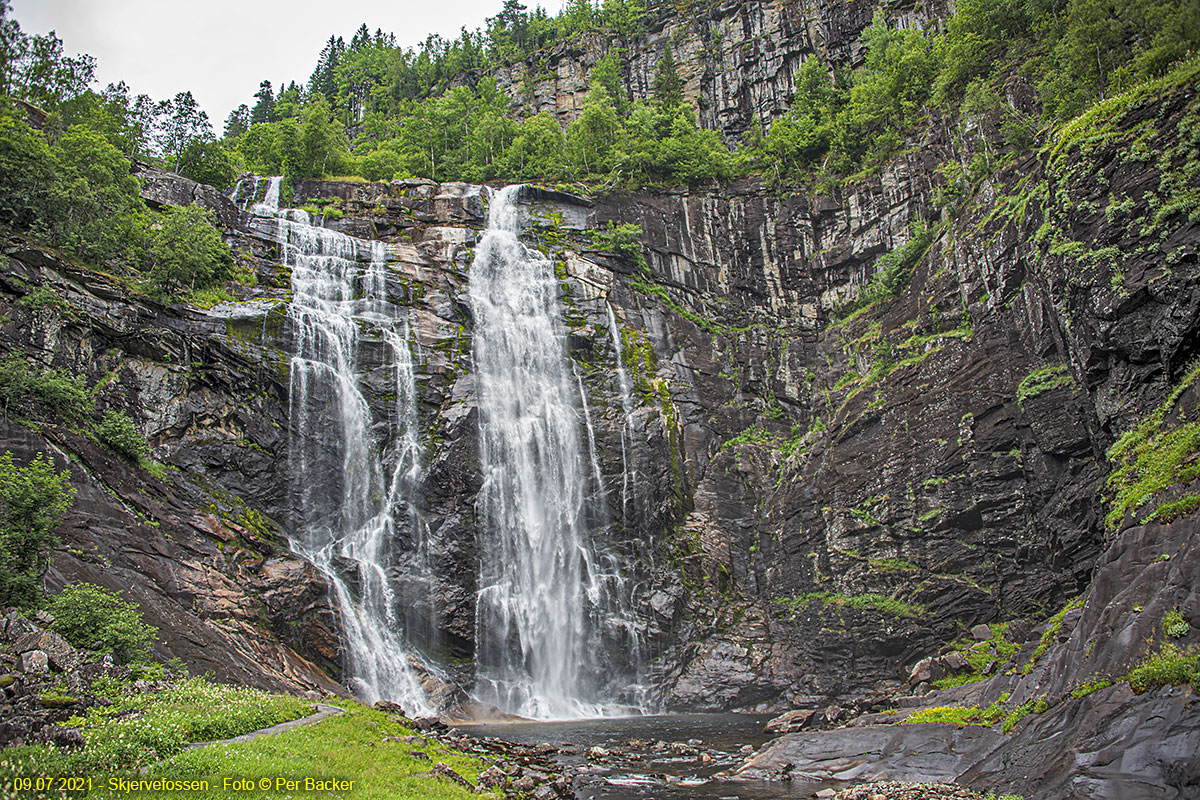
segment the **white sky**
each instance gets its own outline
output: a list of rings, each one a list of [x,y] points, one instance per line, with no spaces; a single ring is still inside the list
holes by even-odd
[[[288,81],[306,82],[328,37],[339,34],[348,42],[360,24],[394,33],[400,46],[415,46],[431,32],[455,39],[463,26],[473,30],[500,10],[501,0],[158,0],[12,0],[12,13],[26,33],[42,34],[55,29],[68,54],[88,53],[97,60],[97,89],[124,79],[136,94],[145,93],[157,100],[167,99],[184,90],[191,90],[219,135],[228,112],[243,102],[253,106],[253,95],[263,78],[271,80],[276,91]],[[562,0],[524,0],[530,10],[539,4],[556,14]]]

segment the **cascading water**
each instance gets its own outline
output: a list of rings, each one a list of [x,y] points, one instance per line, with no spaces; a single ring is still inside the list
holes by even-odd
[[[475,316],[474,349],[481,417],[481,465],[484,481],[477,502],[481,523],[479,592],[477,601],[476,697],[507,712],[534,718],[575,718],[637,711],[629,706],[638,656],[638,635],[628,604],[628,588],[614,556],[591,539],[603,515],[603,491],[593,453],[590,479],[580,430],[586,417],[586,400],[567,354],[558,281],[550,262],[518,241],[518,186],[509,186],[491,196],[487,230],[478,244],[471,270],[470,297]]]
[[[297,518],[291,548],[316,566],[330,582],[346,639],[349,677],[357,694],[370,703],[383,698],[399,703],[411,713],[433,712],[413,667],[417,657],[406,640],[395,609],[413,607],[412,598],[397,598],[388,571],[400,555],[422,565],[423,527],[413,501],[421,476],[416,394],[408,322],[387,299],[386,248],[382,243],[364,241],[309,224],[307,213],[296,210],[278,211],[279,178],[272,178],[262,201],[251,206],[253,214],[275,217],[282,264],[291,270],[292,300],[288,312],[294,354],[290,363],[291,460],[294,468]],[[377,420],[364,389],[363,361],[392,363],[388,387],[397,399],[391,419]],[[360,349],[374,348],[377,357],[360,360]],[[405,572],[421,576],[409,563]]]
[[[622,341],[612,304],[606,302],[605,305],[616,365],[617,387],[620,397],[624,419],[621,434],[622,462],[621,521],[623,527],[628,524],[629,502],[629,488],[631,483],[636,484],[636,470],[631,467],[630,460],[632,447],[633,415],[632,385],[624,365]]]

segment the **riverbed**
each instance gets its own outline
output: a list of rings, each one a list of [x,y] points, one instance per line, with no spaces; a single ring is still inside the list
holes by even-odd
[[[729,777],[746,758],[772,737],[762,731],[769,716],[728,713],[624,717],[553,722],[485,723],[464,726],[463,731],[477,737],[493,737],[527,746],[552,745],[554,759],[572,779],[573,788],[580,800],[755,800],[811,798],[822,788],[844,784],[739,780]]]

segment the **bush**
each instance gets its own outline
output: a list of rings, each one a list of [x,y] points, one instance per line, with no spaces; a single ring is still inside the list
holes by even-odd
[[[40,582],[51,561],[51,551],[57,542],[53,532],[73,501],[74,489],[69,485],[69,472],[55,473],[52,461],[39,453],[26,468],[14,465],[11,452],[6,451],[0,458],[0,606],[30,607],[37,604],[40,597]]]
[[[595,246],[599,249],[617,254],[630,263],[640,266],[645,267],[646,263],[642,251],[642,242],[643,232],[640,226],[627,223],[617,223],[613,220],[609,220],[606,228],[599,228],[592,232],[592,239]]]
[[[881,257],[876,265],[876,271],[871,281],[862,288],[857,297],[835,309],[835,316],[843,318],[874,303],[897,296],[908,284],[912,270],[925,255],[933,239],[934,231],[928,227],[922,219],[914,224],[911,237],[908,241]]]
[[[1165,614],[1162,623],[1163,630],[1166,636],[1173,638],[1183,638],[1189,634],[1190,626],[1188,622],[1177,609],[1173,609]]]
[[[147,265],[150,279],[156,290],[165,296],[183,288],[193,290],[207,288],[226,275],[232,266],[232,257],[215,226],[215,218],[211,211],[195,204],[183,208],[173,207],[165,210],[161,218],[148,229]]]
[[[42,374],[36,374],[26,357],[16,354],[12,354],[0,362],[0,397],[6,417],[12,412],[23,415],[33,415],[41,412],[53,417],[77,422],[92,411],[92,398],[81,377],[62,370],[51,369]]]
[[[123,662],[140,662],[149,657],[149,645],[157,639],[157,628],[144,623],[137,605],[123,600],[119,596],[91,583],[77,583],[69,586],[49,601],[48,608],[55,618],[52,627],[76,647],[104,654],[111,654]]]
[[[1134,692],[1140,694],[1153,687],[1165,685],[1181,685],[1190,683],[1195,691],[1200,692],[1200,654],[1196,653],[1187,654],[1172,644],[1165,644],[1159,652],[1148,657],[1128,674],[1127,678]]]
[[[135,461],[146,456],[150,450],[145,439],[135,425],[124,412],[111,410],[106,411],[103,419],[95,428],[96,437],[104,444],[113,450]]]

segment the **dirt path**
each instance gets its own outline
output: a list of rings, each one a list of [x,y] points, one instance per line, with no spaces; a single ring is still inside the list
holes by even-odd
[[[317,702],[317,711],[311,715],[253,731],[227,739],[203,742],[196,742],[189,745],[192,749],[218,744],[226,744],[246,742],[267,735],[273,735],[281,733],[300,727],[317,723],[330,717],[342,714],[346,710],[339,707]]]

